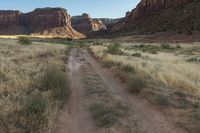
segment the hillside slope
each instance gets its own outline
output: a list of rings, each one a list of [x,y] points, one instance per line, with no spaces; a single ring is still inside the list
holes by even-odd
[[[141,1],[135,9],[121,21],[113,25],[111,29],[112,32],[119,32],[122,34],[139,34],[137,33],[146,34],[150,34],[160,32],[167,32],[184,33],[191,34],[194,32],[199,32],[200,30],[200,1],[198,0],[145,0],[141,0]]]

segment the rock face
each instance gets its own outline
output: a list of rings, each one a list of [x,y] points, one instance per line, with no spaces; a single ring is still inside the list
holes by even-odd
[[[200,22],[199,18],[200,14],[200,1],[198,0],[141,0],[141,1],[137,6],[136,8],[132,10],[132,12],[127,15],[124,19],[116,24],[112,27],[112,31],[127,30],[134,32],[147,33],[147,32],[151,33],[167,31],[180,32],[186,32],[189,30],[196,30],[200,31]]]
[[[77,38],[83,37],[83,35],[76,31],[72,28],[71,23],[70,17],[67,13],[66,9],[60,8],[42,8],[40,9],[36,9],[32,12],[24,14],[18,11],[0,11],[0,25],[1,29],[0,30],[0,34],[5,35],[28,34],[41,35],[56,37]]]
[[[106,28],[106,27],[103,23],[103,22],[98,19],[93,19],[87,14],[85,13],[80,16],[73,16],[72,19],[71,18],[73,28],[80,32],[85,34],[87,35],[91,33],[92,32],[96,31],[105,30]]]
[[[26,33],[24,25],[22,25],[23,18],[23,14],[19,11],[13,11],[10,10],[6,11],[0,11],[0,34],[6,35],[21,34]]]

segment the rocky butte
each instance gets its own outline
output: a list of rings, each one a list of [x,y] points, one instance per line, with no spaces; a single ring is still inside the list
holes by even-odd
[[[3,35],[17,35],[22,34],[41,35],[54,37],[75,38],[82,38],[85,36],[75,30],[74,30],[71,24],[71,18],[66,9],[60,8],[38,8],[31,12],[27,13],[22,13],[19,11],[0,11],[0,34]]]
[[[199,20],[200,12],[200,0],[141,0],[141,1],[137,6],[136,8],[131,11],[133,12],[128,13],[126,17],[121,21],[115,24],[111,27],[112,32],[120,31],[124,31],[138,34],[139,33],[150,33],[150,34],[158,32],[163,32],[170,31],[168,32],[186,33],[190,34],[193,32],[199,32],[200,30],[200,18]]]
[[[80,16],[73,16],[72,19],[71,18],[73,28],[82,33],[87,35],[91,33],[92,32],[97,31],[104,30],[106,29],[106,25],[100,20],[98,19],[92,19],[88,14],[84,13]]]

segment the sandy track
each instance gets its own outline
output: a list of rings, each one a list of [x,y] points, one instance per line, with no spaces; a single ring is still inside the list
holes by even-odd
[[[121,97],[134,113],[138,120],[138,125],[142,132],[149,133],[187,133],[174,125],[168,122],[163,115],[159,112],[153,109],[148,103],[143,100],[136,97],[126,92],[123,85],[117,80],[113,78],[111,74],[101,67],[101,65],[90,56],[86,50],[83,50],[78,52],[77,49],[72,49],[70,54],[68,67],[72,93],[68,104],[59,114],[58,123],[57,121],[56,127],[54,131],[56,133],[108,133],[110,132],[105,129],[100,129],[95,126],[94,122],[91,118],[91,115],[89,114],[87,106],[88,100],[84,95],[84,86],[81,81],[82,76],[80,67],[81,68],[85,63],[89,63],[96,74],[100,76],[104,82],[106,86],[107,86],[115,93],[120,97]]]
[[[77,49],[73,49],[70,54],[68,68],[69,72],[69,76],[71,84],[71,93],[70,100],[68,104],[59,114],[58,120],[55,128],[54,133],[99,133],[99,132],[92,119],[91,118],[87,108],[86,109],[87,100],[84,95],[84,89],[82,83],[81,84],[80,66],[83,65],[82,62],[81,62],[77,52]]]

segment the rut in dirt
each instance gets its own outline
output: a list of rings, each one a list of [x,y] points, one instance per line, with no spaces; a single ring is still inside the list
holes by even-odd
[[[80,50],[76,49],[72,49],[70,53],[68,66],[70,82],[71,82],[71,91],[72,91],[69,103],[66,106],[59,114],[58,123],[57,121],[56,127],[54,132],[57,133],[186,133],[186,132],[175,126],[172,123],[168,122],[162,114],[154,110],[144,101],[133,96],[125,91],[125,86],[117,80],[113,78],[111,74],[102,68],[100,64],[91,57],[85,49]],[[95,125],[95,121],[92,118],[88,108],[88,104],[92,101],[87,97],[86,97],[84,93],[86,88],[85,87],[81,80],[87,73],[91,74],[95,74],[99,76],[102,80],[105,85],[111,90],[113,94],[117,95],[130,109],[131,115],[134,115],[134,117],[130,116],[129,121],[121,119],[125,124],[125,126],[132,128],[137,128],[137,130],[126,130],[126,132],[118,130],[113,130],[113,128],[100,128]],[[133,125],[138,127],[130,127]],[[119,129],[121,128],[119,124]]]
[[[80,62],[80,57],[78,52],[76,49],[72,49],[70,53],[67,69],[68,69],[70,85],[71,89],[71,94],[69,102],[59,114],[59,115],[54,132],[55,133],[98,133],[97,128],[94,123],[91,119],[90,115],[87,110],[86,106],[87,102],[87,98],[86,100],[84,94],[83,86],[81,83],[80,66],[83,64],[81,60]]]

